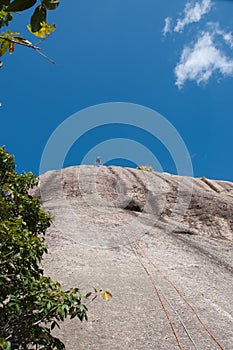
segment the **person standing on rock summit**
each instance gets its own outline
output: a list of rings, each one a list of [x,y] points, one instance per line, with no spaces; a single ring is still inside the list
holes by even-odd
[[[95,161],[95,165],[98,166],[102,165],[101,164],[101,157],[98,156]]]

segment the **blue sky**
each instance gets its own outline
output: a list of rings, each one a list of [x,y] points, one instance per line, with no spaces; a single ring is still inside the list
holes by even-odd
[[[0,72],[1,76],[1,144],[6,145],[7,150],[15,155],[18,170],[32,171],[38,175],[42,153],[48,140],[55,129],[71,115],[85,108],[98,104],[114,102],[127,102],[142,105],[157,111],[174,126],[184,141],[192,159],[194,175],[233,181],[232,142],[233,118],[233,1],[217,1],[205,0],[191,1],[153,0],[143,1],[135,0],[113,1],[105,0],[93,1],[61,0],[60,8],[49,13],[49,21],[57,23],[57,29],[41,46],[44,53],[55,60],[56,64],[52,65],[35,52],[27,48],[17,47],[14,54],[3,57],[4,65]],[[138,134],[132,127],[116,128],[109,126],[96,128],[75,142],[67,154],[64,166],[77,165],[82,161],[82,155],[88,152],[90,148],[107,139],[133,139],[147,148],[151,141],[149,135]],[[173,159],[156,140],[153,152],[161,165],[161,170],[176,173]],[[29,22],[30,10],[24,14],[18,15],[10,28],[18,31],[20,26],[21,33],[34,43],[38,40],[22,28]],[[115,156],[112,162],[104,158],[103,163],[134,166],[135,160],[118,160]],[[145,165],[148,160],[145,153]]]

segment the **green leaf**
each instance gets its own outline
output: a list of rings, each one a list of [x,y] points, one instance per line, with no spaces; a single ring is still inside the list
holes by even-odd
[[[7,350],[11,350],[11,344],[10,342],[5,340],[5,339],[0,337],[0,349]]]
[[[9,41],[5,40],[3,40],[2,44],[1,42],[0,51],[0,57],[4,55],[7,51],[9,49],[10,43]]]
[[[8,340],[5,345],[5,350],[11,350],[11,344]]]
[[[54,320],[51,325],[51,329],[52,331],[55,327],[56,325],[59,329],[60,328],[58,323]]]
[[[11,21],[13,18],[10,12],[4,11],[6,10],[1,9],[1,7],[3,7],[4,6],[0,4],[0,24],[0,28],[4,26],[8,26],[10,20]]]
[[[46,9],[43,5],[39,5],[35,10],[31,18],[31,27],[30,27],[32,32],[38,32],[42,27],[41,23],[45,22],[46,20]]]
[[[30,8],[36,4],[37,0],[15,0],[8,6],[7,11],[12,12],[23,11]]]
[[[92,294],[92,292],[90,292],[86,294],[85,298],[87,298],[91,296]]]
[[[59,6],[60,0],[43,0],[42,2],[48,10],[54,10]]]
[[[9,5],[10,1],[11,0],[0,0],[0,4],[7,5]]]

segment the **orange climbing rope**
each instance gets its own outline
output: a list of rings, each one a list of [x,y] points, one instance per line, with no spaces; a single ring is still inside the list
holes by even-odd
[[[140,247],[138,244],[138,240],[133,240],[134,249],[133,249],[140,262],[142,266],[146,272],[155,290],[161,305],[169,322],[171,328],[176,339],[179,349],[181,350],[183,349],[177,332],[175,327],[172,321],[168,311],[164,303],[160,292],[154,280],[152,275],[147,267],[143,262],[142,259],[143,255],[141,254]],[[124,218],[121,218],[121,219],[124,224]]]
[[[182,350],[182,346],[178,334],[167,309],[163,301],[163,299],[155,282],[152,275],[149,270],[145,263],[143,262],[142,258],[146,258],[151,266],[156,271],[175,289],[178,294],[188,306],[196,317],[202,326],[209,335],[219,347],[221,350],[225,350],[223,346],[220,342],[209,329],[190,302],[186,298],[170,279],[167,277],[165,273],[160,270],[152,260],[141,246],[133,231],[129,225],[122,212],[117,207],[119,216],[122,222],[126,227],[130,234],[131,240],[130,242],[134,252],[143,268],[146,272],[155,290],[161,305],[169,322],[171,328],[175,337],[178,346],[180,350]],[[106,174],[104,174],[104,181],[107,192],[111,198],[113,198],[111,192],[108,187],[106,179]],[[194,346],[196,349],[196,346],[183,323],[181,322]]]
[[[195,309],[192,305],[185,297],[170,279],[159,269],[151,259],[150,257],[147,257],[151,264],[161,275],[176,291],[189,307],[193,312],[203,327],[212,339],[214,340],[221,350],[225,350],[220,342],[213,334],[202,320],[201,318]]]
[[[141,253],[140,248],[138,244],[138,240],[137,239],[133,239],[131,243],[132,248],[140,263],[143,268],[147,274],[155,290],[163,310],[167,318],[173,333],[177,342],[177,344],[180,350],[183,350],[178,334],[169,314],[169,313],[164,303],[161,295],[152,275],[147,267],[143,262],[142,260],[143,256]],[[124,220],[124,217],[120,211],[119,212],[118,211],[119,215],[120,216],[122,221],[127,228],[128,225],[127,221]],[[107,186],[104,186],[108,189],[106,190],[112,199],[112,195]],[[104,179],[105,185],[106,185],[105,177],[104,175]]]

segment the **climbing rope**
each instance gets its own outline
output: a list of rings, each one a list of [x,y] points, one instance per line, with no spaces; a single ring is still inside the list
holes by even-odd
[[[122,222],[125,226],[130,234],[130,238],[129,241],[133,250],[139,261],[141,265],[147,274],[156,292],[158,298],[174,335],[178,346],[180,350],[182,350],[182,346],[176,329],[172,321],[168,311],[164,303],[163,298],[171,305],[165,297],[162,298],[161,292],[156,284],[150,271],[146,265],[143,261],[143,258],[146,258],[152,268],[156,271],[175,289],[178,294],[186,304],[189,307],[204,329],[218,346],[221,350],[225,350],[223,346],[220,342],[209,329],[190,302],[188,301],[182,293],[175,285],[166,275],[164,272],[162,272],[152,260],[141,246],[134,232],[131,228],[120,209],[116,208],[118,210],[118,214]],[[178,316],[181,323],[190,340],[195,348],[197,350],[197,347],[186,327],[184,323],[179,316]],[[109,189],[106,179],[107,175],[105,173],[103,177],[105,187],[109,196],[114,199],[110,190]],[[173,310],[177,313],[172,306]]]
[[[154,288],[160,303],[165,314],[177,342],[177,344],[180,350],[183,350],[178,334],[169,314],[169,313],[164,303],[161,295],[152,275],[142,259],[143,255],[142,256],[138,243],[139,242],[135,239],[128,240],[129,241],[133,250],[139,261],[141,265],[150,279],[151,283]],[[105,180],[105,176],[107,175],[104,175],[104,179],[105,187],[107,191],[111,198],[113,198],[111,192],[108,187],[108,185],[106,186],[107,182]],[[125,221],[123,216],[121,212],[119,211],[118,213],[121,218],[121,220],[127,228],[128,224],[127,221]]]

